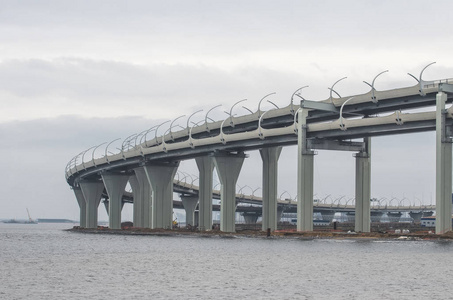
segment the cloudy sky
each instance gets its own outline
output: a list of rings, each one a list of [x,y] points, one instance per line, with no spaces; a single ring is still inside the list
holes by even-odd
[[[376,87],[380,90],[413,85],[415,81],[407,76],[408,72],[418,75],[422,68],[430,62],[437,61],[424,74],[427,80],[453,77],[452,28],[445,13],[453,8],[452,1],[437,1],[432,4],[422,1],[133,1],[0,1],[0,159],[2,170],[0,177],[0,218],[25,218],[27,207],[35,218],[78,218],[78,205],[64,178],[64,166],[76,154],[94,145],[138,132],[166,120],[222,104],[225,111],[236,101],[246,98],[245,106],[256,111],[259,99],[268,93],[277,92],[271,100],[279,105],[287,105],[294,90],[305,85],[304,97],[313,100],[323,100],[329,97],[328,87],[340,78],[348,76],[336,89],[343,96],[367,92],[368,88],[362,81],[371,81],[375,75],[384,70],[391,70],[377,80]],[[434,166],[435,158],[433,133],[373,138],[372,179],[372,197],[404,199],[403,203],[433,203],[435,197]],[[315,159],[315,197],[348,198],[354,197],[354,159],[351,153],[319,151]],[[280,161],[279,193],[296,197],[295,146],[283,149]],[[258,152],[251,152],[239,179],[239,186],[247,185],[254,189],[261,185],[261,164]],[[182,162],[180,170],[197,174],[194,162]],[[123,219],[132,219],[131,207],[125,207]],[[218,118],[223,118],[222,109],[216,109]],[[106,219],[105,211],[100,209],[100,219]],[[238,109],[237,114],[245,114],[246,110]]]

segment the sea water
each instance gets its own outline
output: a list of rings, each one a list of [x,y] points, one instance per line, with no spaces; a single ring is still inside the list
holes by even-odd
[[[453,242],[349,240],[317,239],[312,240],[267,238],[234,238],[182,236],[134,236],[74,233],[62,230],[73,224],[0,224],[0,299],[415,299],[453,299]]]

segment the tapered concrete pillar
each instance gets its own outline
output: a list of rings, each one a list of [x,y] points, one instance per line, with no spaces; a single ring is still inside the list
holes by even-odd
[[[192,196],[180,195],[186,214],[186,225],[190,225],[192,226],[196,225],[194,221],[194,216],[195,210],[199,201],[198,196]]]
[[[98,218],[98,208],[104,188],[104,185],[102,181],[92,181],[94,182],[86,181],[81,181],[79,184],[86,202],[86,228],[97,228]]]
[[[443,92],[439,92],[436,96],[436,234],[441,234],[452,230],[452,143],[451,138],[447,136],[446,129],[446,121],[445,104],[448,96]]]
[[[233,154],[218,155],[214,156],[214,161],[215,165],[221,185],[221,209],[220,230],[224,232],[235,232],[235,217],[236,203],[235,199],[236,193],[236,185],[239,174],[242,167],[245,156],[243,153],[233,155]]]
[[[129,183],[132,189],[133,199],[133,226],[138,228],[142,228],[144,227],[143,222],[143,192],[141,188],[139,182],[135,173],[129,177]]]
[[[277,183],[278,175],[278,160],[281,153],[282,147],[272,147],[270,148],[266,148],[260,149],[260,153],[263,163],[262,192],[262,231],[266,231],[269,227],[271,231],[275,231],[277,228],[277,191],[278,187]]]
[[[137,197],[141,198],[137,204],[137,208],[134,208],[134,213],[137,209],[138,227],[148,228],[152,228],[152,188],[145,171],[145,167],[140,167],[135,169],[134,170],[135,174],[139,187],[134,187],[137,191]],[[134,188],[132,185],[133,192]],[[134,204],[135,206],[135,199]]]
[[[422,211],[410,211],[409,214],[411,218],[412,218],[414,223],[419,224],[421,223],[421,220],[423,213]]]
[[[125,188],[131,174],[121,174],[105,173],[101,175],[101,176],[109,198],[109,228],[114,229],[121,229],[121,220],[122,202],[122,198],[125,191]]]
[[[86,226],[86,202],[81,189],[80,187],[73,187],[73,190],[80,208],[80,220],[79,218],[80,227],[85,228]]]
[[[356,173],[355,196],[356,201],[355,218],[355,232],[370,232],[371,217],[370,210],[371,188],[371,138],[365,138],[364,140],[366,149],[362,152],[356,154]]]
[[[308,114],[307,110],[303,110],[298,112],[298,155],[297,159],[298,163],[297,184],[298,199],[297,208],[297,231],[313,231],[313,199],[314,177],[314,151],[307,148],[307,135],[306,118]]]
[[[164,163],[166,164],[145,166],[144,169],[152,189],[152,207],[151,228],[159,228],[170,229],[172,228],[173,200],[173,182],[175,174],[179,165],[179,162]]]
[[[400,221],[402,214],[401,212],[387,212],[387,216],[389,220],[389,222],[400,222]]]
[[[199,172],[199,224],[199,230],[203,231],[212,229],[212,200],[213,180],[213,176],[214,162],[212,157],[198,157],[195,159]]]
[[[322,210],[320,213],[322,217],[322,220],[329,221],[331,222],[333,219],[336,212],[333,210]]]
[[[257,212],[243,212],[242,214],[243,218],[244,216],[245,224],[256,224],[258,219],[259,218],[261,214]]]
[[[374,223],[380,222],[382,217],[384,213],[382,212],[376,211],[372,211],[371,210],[370,215],[371,222],[376,222]]]

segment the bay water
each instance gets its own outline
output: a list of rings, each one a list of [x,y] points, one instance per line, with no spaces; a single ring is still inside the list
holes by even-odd
[[[183,236],[141,236],[74,233],[65,230],[74,224],[0,224],[0,299],[424,299],[453,299],[453,242],[441,241],[353,240],[320,239],[306,240],[294,238],[256,238],[238,237],[234,238]]]

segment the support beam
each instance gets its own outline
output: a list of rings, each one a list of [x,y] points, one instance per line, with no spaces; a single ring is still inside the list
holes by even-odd
[[[122,199],[123,195],[125,191],[126,186],[130,176],[130,174],[121,174],[107,173],[103,173],[101,176],[109,198],[109,229],[121,229],[121,221]]]
[[[133,226],[139,228],[144,228],[143,217],[144,213],[143,200],[143,190],[140,186],[140,184],[136,174],[135,173],[129,177],[129,182],[131,186],[133,195]]]
[[[298,197],[297,210],[297,231],[313,231],[313,199],[314,177],[314,151],[313,151],[307,147],[307,131],[306,118],[308,113],[307,110],[300,110],[298,116],[298,155],[297,159],[298,163],[297,186]]]
[[[196,224],[194,221],[194,215],[198,202],[198,196],[180,195],[186,214],[186,225],[188,225],[195,226]]]
[[[263,162],[262,191],[262,231],[267,231],[268,227],[273,232],[277,229],[277,191],[278,187],[277,183],[278,177],[278,160],[281,153],[282,147],[272,147],[260,149],[260,154]]]
[[[146,165],[144,168],[146,174],[152,188],[152,218],[151,216],[152,223],[151,228],[157,228],[170,229],[172,228],[173,202],[173,182],[175,174],[179,165],[179,162],[171,162],[152,165]]]
[[[79,221],[81,229],[86,227],[86,212],[87,214],[86,207],[86,202],[81,189],[80,187],[73,187],[73,190],[80,208],[80,217]]]
[[[242,214],[243,218],[244,216],[245,224],[256,224],[258,219],[260,215],[260,213],[256,212],[243,212]]]
[[[214,156],[214,162],[221,184],[221,211],[220,230],[224,232],[235,232],[235,219],[236,203],[235,199],[236,193],[236,183],[245,158],[246,157],[244,153],[239,153],[237,154],[219,154]]]
[[[199,173],[199,230],[203,231],[212,229],[212,200],[213,180],[213,176],[214,162],[212,157],[205,156],[195,158]]]
[[[145,228],[152,228],[152,188],[145,171],[144,167],[134,168],[135,175],[137,179],[139,186],[139,193],[138,193],[141,198],[141,205],[137,203],[137,210],[139,210],[140,216],[137,217],[142,221],[138,224]],[[135,198],[134,200],[134,207],[135,205]]]
[[[355,155],[356,159],[356,172],[355,197],[356,201],[355,220],[355,232],[370,232],[371,215],[370,212],[371,186],[371,138],[365,138],[364,141],[366,144],[366,150]]]
[[[447,94],[443,92],[439,92],[436,96],[436,234],[441,234],[452,230],[452,146],[451,139],[447,136],[445,122],[446,116],[445,109],[445,105],[447,98]]]
[[[79,184],[86,202],[86,228],[97,228],[98,216],[98,208],[104,188],[104,185],[102,181],[81,181]]]

